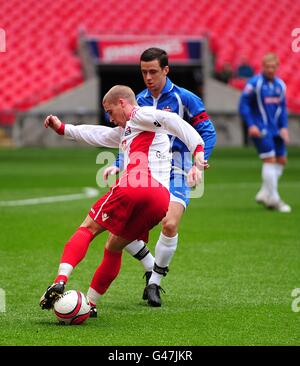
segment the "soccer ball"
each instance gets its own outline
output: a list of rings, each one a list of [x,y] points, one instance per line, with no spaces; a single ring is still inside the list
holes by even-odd
[[[67,324],[72,325],[77,324],[75,325],[81,324],[89,317],[90,313],[90,306],[88,303],[86,298],[82,292],[74,290],[70,290],[65,292],[62,296],[55,301],[53,309],[56,316],[60,324]]]

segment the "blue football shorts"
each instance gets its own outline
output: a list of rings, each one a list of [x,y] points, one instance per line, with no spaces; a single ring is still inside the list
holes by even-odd
[[[188,172],[192,166],[192,160],[191,155],[184,144],[180,151],[173,151],[172,167],[170,175],[170,195],[171,193],[170,202],[178,202],[182,204],[186,208],[189,203],[190,199],[190,195],[191,189],[188,185],[186,176]],[[213,135],[206,139],[203,138],[205,143],[205,149],[204,154],[205,160],[208,160],[212,152],[216,142],[216,137],[217,136]]]
[[[287,152],[286,151],[286,145],[283,139],[279,136],[274,136],[270,133],[266,133],[265,135],[259,138],[252,138],[254,144],[258,153],[259,157],[262,159],[272,157],[282,157],[286,156]]]

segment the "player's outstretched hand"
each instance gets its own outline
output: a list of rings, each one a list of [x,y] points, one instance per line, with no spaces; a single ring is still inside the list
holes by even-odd
[[[59,119],[58,117],[52,115],[48,115],[50,116],[47,116],[44,122],[45,129],[49,127],[56,131],[61,127],[62,123]]]
[[[115,166],[112,166],[108,167],[104,170],[103,175],[103,180],[106,181],[107,181],[109,175],[115,175],[119,173],[120,171],[121,170],[117,167]]]
[[[188,173],[187,178],[187,182],[190,187],[195,187],[200,183],[201,183],[203,175],[203,169],[201,170],[197,168],[198,167],[194,165],[190,170]]]
[[[197,152],[195,156],[194,157],[194,162],[198,169],[200,170],[207,169],[209,168],[209,164],[208,164],[207,160],[204,159],[204,152]]]

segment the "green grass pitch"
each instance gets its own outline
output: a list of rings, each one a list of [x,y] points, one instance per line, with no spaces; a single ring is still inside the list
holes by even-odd
[[[80,326],[59,326],[52,312],[41,310],[38,305],[39,299],[46,287],[55,277],[63,246],[87,214],[95,198],[72,201],[13,207],[0,207],[0,285],[2,297],[0,312],[0,345],[154,345],[158,346],[193,345],[300,345],[300,314],[292,310],[292,290],[300,287],[299,247],[300,241],[300,166],[299,162],[300,150],[296,148],[289,148],[289,164],[280,182],[281,197],[293,206],[292,214],[283,214],[266,210],[255,203],[254,197],[260,183],[260,165],[253,148],[216,148],[210,162],[212,167],[205,173],[205,195],[200,199],[193,199],[181,222],[179,246],[170,266],[170,272],[161,285],[165,289],[162,308],[149,308],[141,298],[144,285],[142,266],[125,252],[121,272],[99,305],[99,318],[89,319]],[[36,149],[0,150],[0,201],[80,193],[83,187],[97,187],[95,178],[100,166],[95,164],[98,150],[77,148],[72,149]],[[95,269],[102,259],[104,242],[107,236],[106,232],[94,240],[85,259],[74,271],[66,289],[77,289],[86,292]],[[152,251],[160,231],[160,225],[152,231],[149,246]]]

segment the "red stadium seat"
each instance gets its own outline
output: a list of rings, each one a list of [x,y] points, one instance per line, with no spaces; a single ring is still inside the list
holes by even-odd
[[[249,2],[238,0],[212,2],[208,0],[187,0],[183,2],[172,0],[163,3],[159,0],[133,2],[129,0],[120,1],[114,0],[105,1],[91,0],[77,2],[64,0],[58,2],[49,0],[29,0],[25,2],[20,0],[0,1],[3,17],[1,26],[10,36],[7,40],[7,52],[0,53],[1,85],[0,111],[5,107],[28,108],[79,84],[83,79],[80,62],[75,53],[77,45],[77,32],[80,27],[84,27],[87,33],[121,35],[125,34],[146,35],[190,35],[195,36],[210,35],[210,46],[215,54],[216,68],[229,61],[235,68],[242,56],[246,56],[256,72],[260,70],[262,55],[271,50],[277,52],[282,62],[279,70],[288,86],[288,105],[291,110],[299,111],[300,97],[300,81],[296,74],[299,63],[299,55],[291,51],[291,30],[299,26],[298,21],[300,17],[300,3],[292,0],[278,1],[275,7],[272,0],[253,0]],[[242,86],[242,80],[233,79],[231,85],[238,88]]]
[[[229,81],[229,85],[230,85],[235,88],[239,89],[243,89],[246,83],[246,79],[242,78],[234,78]]]

